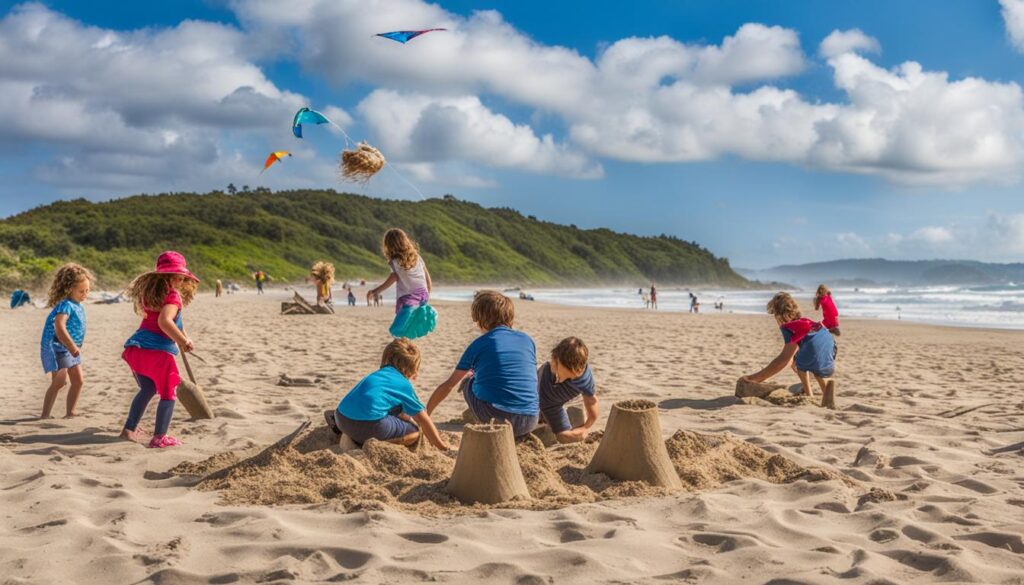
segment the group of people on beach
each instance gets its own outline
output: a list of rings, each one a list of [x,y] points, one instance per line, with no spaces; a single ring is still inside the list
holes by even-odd
[[[357,446],[370,439],[411,444],[423,437],[440,450],[449,448],[430,416],[456,387],[476,420],[507,422],[518,439],[530,433],[541,423],[547,424],[559,442],[582,441],[600,416],[587,345],[578,337],[566,337],[550,350],[549,358],[538,370],[535,343],[527,333],[514,328],[515,308],[512,300],[495,290],[476,293],[469,311],[481,334],[466,347],[448,378],[437,386],[423,405],[412,388],[421,367],[421,351],[414,341],[398,335],[384,349],[379,367],[348,391],[334,409],[324,412],[327,424],[337,433],[347,435]],[[182,444],[168,433],[180,379],[175,356],[195,349],[182,320],[183,311],[194,299],[199,283],[182,254],[169,250],[158,257],[154,269],[135,277],[124,292],[143,321],[124,344],[122,359],[127,363],[138,389],[132,401],[120,436],[158,449]],[[48,295],[49,312],[41,337],[41,359],[44,371],[52,376],[44,398],[42,418],[50,418],[59,392],[69,383],[66,417],[74,416],[83,385],[81,349],[87,329],[83,304],[95,279],[87,268],[70,262],[56,270]],[[779,325],[785,345],[779,355],[763,369],[744,378],[753,382],[763,382],[792,364],[807,394],[812,393],[808,378],[813,375],[822,390],[824,406],[834,407],[834,379],[838,314],[829,290],[822,284],[814,301],[825,317],[821,324],[803,317],[794,299],[787,293],[777,293],[766,306]],[[392,285],[397,285],[396,315],[391,332],[413,311],[428,307],[433,280],[417,247],[403,230],[394,227],[383,235],[382,250],[391,272],[386,280],[366,294],[375,300]],[[316,281],[318,301],[329,300],[334,267],[319,262],[310,273]],[[153,436],[145,437],[138,427],[149,403],[159,395]],[[581,395],[586,419],[576,427],[571,423],[565,405]]]

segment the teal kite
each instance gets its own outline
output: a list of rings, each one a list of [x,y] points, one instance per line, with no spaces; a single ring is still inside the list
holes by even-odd
[[[328,118],[319,112],[306,107],[302,107],[295,115],[293,122],[293,134],[298,138],[302,138],[302,124],[333,124]]]

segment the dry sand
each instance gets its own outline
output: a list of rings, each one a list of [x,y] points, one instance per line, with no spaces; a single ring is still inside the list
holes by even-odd
[[[658,403],[667,448],[685,487],[668,492],[582,473],[597,443],[542,449],[532,440],[516,447],[533,500],[494,507],[457,505],[442,490],[455,453],[412,452],[380,443],[346,456],[331,447],[319,414],[377,364],[392,314],[391,310],[340,307],[336,315],[280,316],[280,296],[245,293],[217,298],[203,294],[186,314],[186,324],[207,364],[191,362],[218,418],[191,422],[180,406],[171,429],[186,445],[158,451],[116,439],[135,389],[119,348],[138,322],[128,305],[88,305],[89,332],[84,350],[86,383],[76,419],[36,421],[46,384],[36,356],[44,310],[0,310],[0,583],[181,583],[440,582],[549,583],[639,582],[764,583],[1024,583],[1024,397],[1023,334],[845,319],[840,341],[837,412],[807,402],[738,404],[732,396],[737,376],[755,371],[778,352],[780,339],[769,316],[661,314],[643,311],[577,309],[516,302],[521,328],[533,335],[542,354],[568,333],[587,340],[602,402],[602,429],[612,401],[641,398]],[[425,364],[416,385],[423,397],[446,376],[475,331],[465,304],[439,304],[439,330],[422,342]],[[455,394],[439,408],[436,421],[459,420],[464,405]],[[278,386],[282,374],[320,380],[310,387]],[[309,418],[314,422],[287,445],[266,450]],[[461,424],[441,425],[456,440]],[[796,376],[786,371],[777,380],[792,385]],[[54,412],[63,415],[63,395]],[[152,409],[142,427],[152,426]]]

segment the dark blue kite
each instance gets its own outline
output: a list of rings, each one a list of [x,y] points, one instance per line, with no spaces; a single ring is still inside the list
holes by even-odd
[[[428,32],[437,31],[443,31],[448,30],[443,28],[432,28],[432,29],[409,31],[398,31],[382,33],[378,33],[376,36],[387,38],[404,44],[413,39]]]

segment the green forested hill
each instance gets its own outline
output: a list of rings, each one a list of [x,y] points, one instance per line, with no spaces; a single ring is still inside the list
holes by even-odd
[[[54,203],[0,221],[0,287],[40,286],[50,271],[64,261],[75,260],[95,270],[102,286],[110,288],[125,283],[134,274],[151,268],[157,254],[167,248],[184,252],[191,267],[201,278],[244,279],[255,269],[263,269],[278,281],[302,279],[313,261],[322,259],[334,262],[339,279],[363,277],[370,279],[385,276],[387,269],[379,251],[383,230],[393,226],[404,228],[418,243],[435,280],[445,283],[481,283],[542,285],[620,283],[642,286],[653,280],[659,284],[710,284],[742,287],[749,283],[730,268],[729,263],[698,245],[671,237],[637,237],[604,229],[584,230],[542,221],[508,209],[489,209],[449,196],[417,202],[378,199],[329,191],[291,191],[273,193],[266,190],[229,195],[224,193],[141,195],[96,204],[82,199]]]

